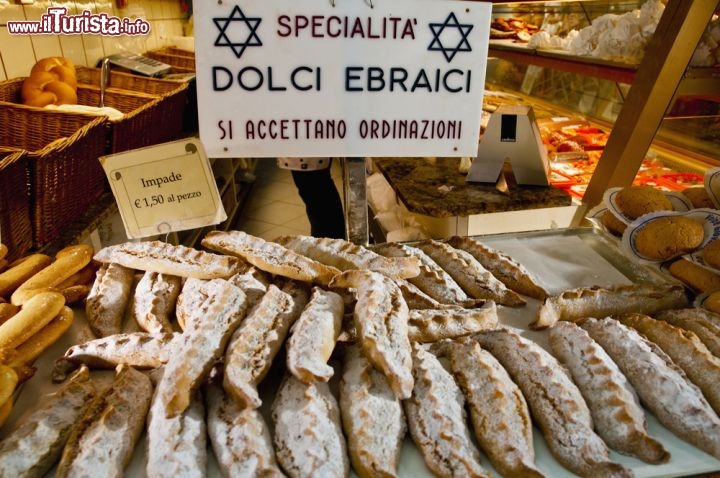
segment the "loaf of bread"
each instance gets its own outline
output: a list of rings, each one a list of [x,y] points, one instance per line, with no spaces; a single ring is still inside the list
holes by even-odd
[[[32,68],[29,76],[24,80],[21,90],[21,97],[23,104],[30,106],[44,107],[50,105],[77,104],[77,82],[75,68],[71,60],[64,57],[50,57],[39,60]]]

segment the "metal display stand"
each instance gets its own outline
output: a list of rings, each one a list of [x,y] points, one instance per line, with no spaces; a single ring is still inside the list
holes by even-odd
[[[366,163],[365,158],[353,157],[343,159],[343,175],[344,209],[347,240],[355,244],[366,245],[369,243],[369,234],[367,200],[366,189]]]

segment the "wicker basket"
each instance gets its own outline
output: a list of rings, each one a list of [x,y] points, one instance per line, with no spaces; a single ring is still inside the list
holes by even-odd
[[[159,136],[158,142],[172,141],[183,137],[183,118],[188,107],[188,96],[189,90],[187,82],[174,81],[151,78],[110,70],[108,83],[110,91],[116,91],[120,93],[138,93],[157,96],[159,100],[158,110],[163,122],[161,126],[162,131],[156,132]],[[101,69],[93,68],[78,66],[76,69],[78,84],[99,87],[101,83]],[[161,125],[155,125],[156,128]]]
[[[117,109],[126,115],[122,120],[115,122],[107,122],[106,126],[108,130],[108,143],[107,152],[114,153],[161,143],[176,139],[182,129],[182,117],[171,117],[159,107],[160,103],[160,97],[137,92],[126,92],[112,89],[105,92],[105,105]],[[16,105],[21,103],[21,89],[24,78],[16,78],[0,82],[0,102],[10,103]],[[77,85],[78,104],[89,106],[99,106],[101,93],[99,87],[84,85]]]
[[[22,256],[31,248],[33,243],[32,226],[30,215],[30,204],[28,180],[28,160],[26,151],[14,148],[0,147],[0,212],[0,241],[9,248],[7,259],[11,261]]]
[[[4,103],[0,107],[0,145],[26,150],[30,208],[30,216],[32,223],[34,247],[41,248],[57,238],[70,223],[77,221],[102,194],[106,188],[106,179],[98,158],[104,154],[106,145],[106,117],[46,110]]]
[[[173,69],[184,70],[191,72],[195,72],[195,56],[172,54],[163,49],[159,49],[157,50],[153,50],[147,51],[144,55],[148,57],[165,63],[173,67]]]
[[[173,46],[168,46],[153,51],[159,52],[157,53],[174,55],[192,58],[194,61],[195,57],[195,51],[186,50]]]

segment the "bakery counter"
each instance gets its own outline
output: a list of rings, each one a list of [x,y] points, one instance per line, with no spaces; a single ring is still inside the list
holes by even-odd
[[[480,240],[488,246],[508,254],[528,269],[549,293],[556,294],[569,288],[599,285],[603,286],[666,281],[666,277],[658,271],[632,262],[620,253],[613,239],[592,228],[576,228],[571,230],[543,231],[521,234],[483,236]],[[720,470],[720,461],[687,443],[662,426],[650,412],[646,413],[649,433],[660,441],[672,457],[667,463],[652,465],[612,451],[610,457],[613,461],[623,464],[639,478],[671,477],[695,475]],[[51,379],[55,360],[62,356],[68,347],[92,339],[83,308],[75,308],[76,316],[71,328],[65,336],[46,351],[35,364],[37,374],[24,384],[18,395],[11,415],[0,432],[0,439],[5,439],[13,428],[27,419],[30,413],[45,401],[45,395],[58,389]],[[528,330],[528,323],[535,314],[541,302],[528,297],[526,307],[498,307],[499,323],[516,331],[526,338],[546,348],[548,332]],[[554,459],[540,430],[533,427],[533,445],[536,456],[535,464],[544,476],[556,478],[571,478],[575,476]],[[270,371],[259,387],[262,404],[261,410],[269,427],[273,424],[270,411],[281,378],[286,372],[286,362],[280,354],[273,362]],[[403,443],[397,477],[434,477],[408,433]],[[130,461],[124,471],[127,477],[144,477],[148,458],[148,437],[144,432],[136,444]],[[208,440],[206,476],[214,478],[222,476],[213,450]],[[331,380],[331,390],[336,391],[341,369],[340,350],[344,347],[338,346],[337,352],[329,361],[337,369]],[[94,368],[91,373],[92,379],[99,385],[105,386],[112,377],[112,371]],[[500,476],[483,453],[481,461],[492,477]],[[138,328],[128,313],[124,325],[126,332],[133,332]],[[358,475],[351,471],[351,478]],[[52,469],[47,476],[54,474]]]
[[[571,227],[579,223],[578,214],[580,207],[563,189],[551,187],[518,185],[509,180],[501,181],[502,185],[466,182],[466,176],[459,172],[460,158],[419,159],[413,158],[373,158],[373,164],[383,175],[397,196],[402,209],[411,214],[435,239],[455,235],[473,235],[515,232]]]

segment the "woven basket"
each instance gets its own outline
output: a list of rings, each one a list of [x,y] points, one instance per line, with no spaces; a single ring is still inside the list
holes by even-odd
[[[30,216],[30,202],[28,180],[28,159],[25,151],[13,148],[0,147],[0,212],[0,241],[8,247],[7,259],[11,261],[23,256],[32,246],[33,242],[32,227]]]
[[[187,82],[174,81],[151,78],[110,70],[109,75],[108,87],[110,92],[127,93],[133,94],[138,93],[152,95],[159,98],[156,115],[162,117],[162,123],[153,127],[162,131],[155,131],[157,142],[165,142],[180,139],[183,135],[183,118],[187,110],[189,89]],[[101,83],[101,70],[97,68],[81,67],[76,67],[78,84],[99,87]]]
[[[182,118],[168,116],[159,107],[160,97],[137,92],[130,92],[115,90],[106,90],[104,104],[120,111],[126,115],[122,120],[115,122],[107,122],[108,144],[107,153],[115,153],[161,143],[176,139],[182,128]],[[21,103],[21,89],[24,78],[16,78],[0,82],[0,102],[10,103],[16,105]],[[84,85],[77,85],[78,104],[89,106],[100,106],[100,87]]]
[[[11,147],[26,150],[30,207],[30,218],[32,222],[34,248],[41,248],[57,238],[70,223],[77,221],[102,194],[106,188],[106,179],[98,158],[104,154],[106,146],[106,117],[46,110],[4,103],[0,107],[0,146]]]
[[[194,61],[195,57],[195,51],[186,50],[173,46],[164,47],[159,49],[152,50],[162,54],[167,54],[181,56],[192,58]]]
[[[195,56],[172,54],[162,49],[157,50],[153,50],[147,51],[144,55],[150,58],[160,61],[169,65],[176,69],[185,70],[195,72]]]

